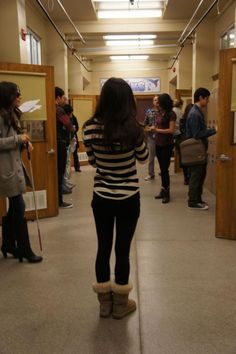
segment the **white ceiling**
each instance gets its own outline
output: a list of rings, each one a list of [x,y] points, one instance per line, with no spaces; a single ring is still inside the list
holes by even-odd
[[[178,40],[197,7],[201,4],[194,20],[187,30],[190,30],[197,21],[215,1],[213,0],[168,0],[164,15],[162,19],[116,20],[97,20],[95,4],[92,0],[59,0],[83,37],[85,44],[83,44],[68,20],[57,0],[40,0],[52,19],[61,30],[65,33],[66,38],[77,51],[78,55],[94,62],[104,61],[109,60],[109,56],[117,54],[121,55],[130,54],[149,54],[149,60],[160,61],[166,61],[175,56],[179,48]],[[123,48],[115,49],[106,47],[103,39],[103,35],[110,34],[141,34],[143,33],[147,34],[149,33],[157,35],[157,39],[152,47],[142,49],[138,48],[134,49],[128,48]],[[208,18],[214,18],[218,16],[218,12],[224,11],[234,0],[219,0],[209,13]],[[140,2],[143,0],[134,0]]]

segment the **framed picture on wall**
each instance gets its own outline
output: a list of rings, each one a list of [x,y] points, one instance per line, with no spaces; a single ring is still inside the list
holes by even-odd
[[[146,77],[148,78],[124,78],[125,81],[129,84],[131,88],[134,93],[159,93],[160,91],[160,78],[158,77],[150,77],[152,78]],[[104,79],[100,79],[100,86],[102,89],[102,87],[107,80],[107,79],[102,78]]]

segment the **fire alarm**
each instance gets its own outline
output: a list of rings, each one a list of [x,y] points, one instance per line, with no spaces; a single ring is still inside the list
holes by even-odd
[[[25,41],[26,41],[26,39],[27,31],[25,29],[21,28],[21,39]]]

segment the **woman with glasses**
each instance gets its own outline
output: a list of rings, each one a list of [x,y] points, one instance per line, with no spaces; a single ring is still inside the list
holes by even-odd
[[[34,254],[31,248],[28,233],[27,222],[24,216],[25,210],[25,203],[22,195],[30,181],[25,170],[21,157],[21,149],[28,148],[30,152],[33,148],[28,135],[22,132],[20,125],[20,118],[21,112],[19,108],[20,104],[21,94],[19,88],[15,83],[9,82],[0,82],[0,197],[8,197],[9,207],[6,216],[2,218],[2,243],[1,250],[5,258],[7,258],[7,254],[11,254],[22,262],[24,258],[32,263],[41,262],[43,258]]]

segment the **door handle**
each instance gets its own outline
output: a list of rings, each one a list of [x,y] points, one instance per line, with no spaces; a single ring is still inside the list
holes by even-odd
[[[55,154],[55,150],[52,148],[46,152],[50,155]]]
[[[228,156],[224,154],[222,154],[219,156],[219,160],[223,162],[231,160],[232,159]]]

